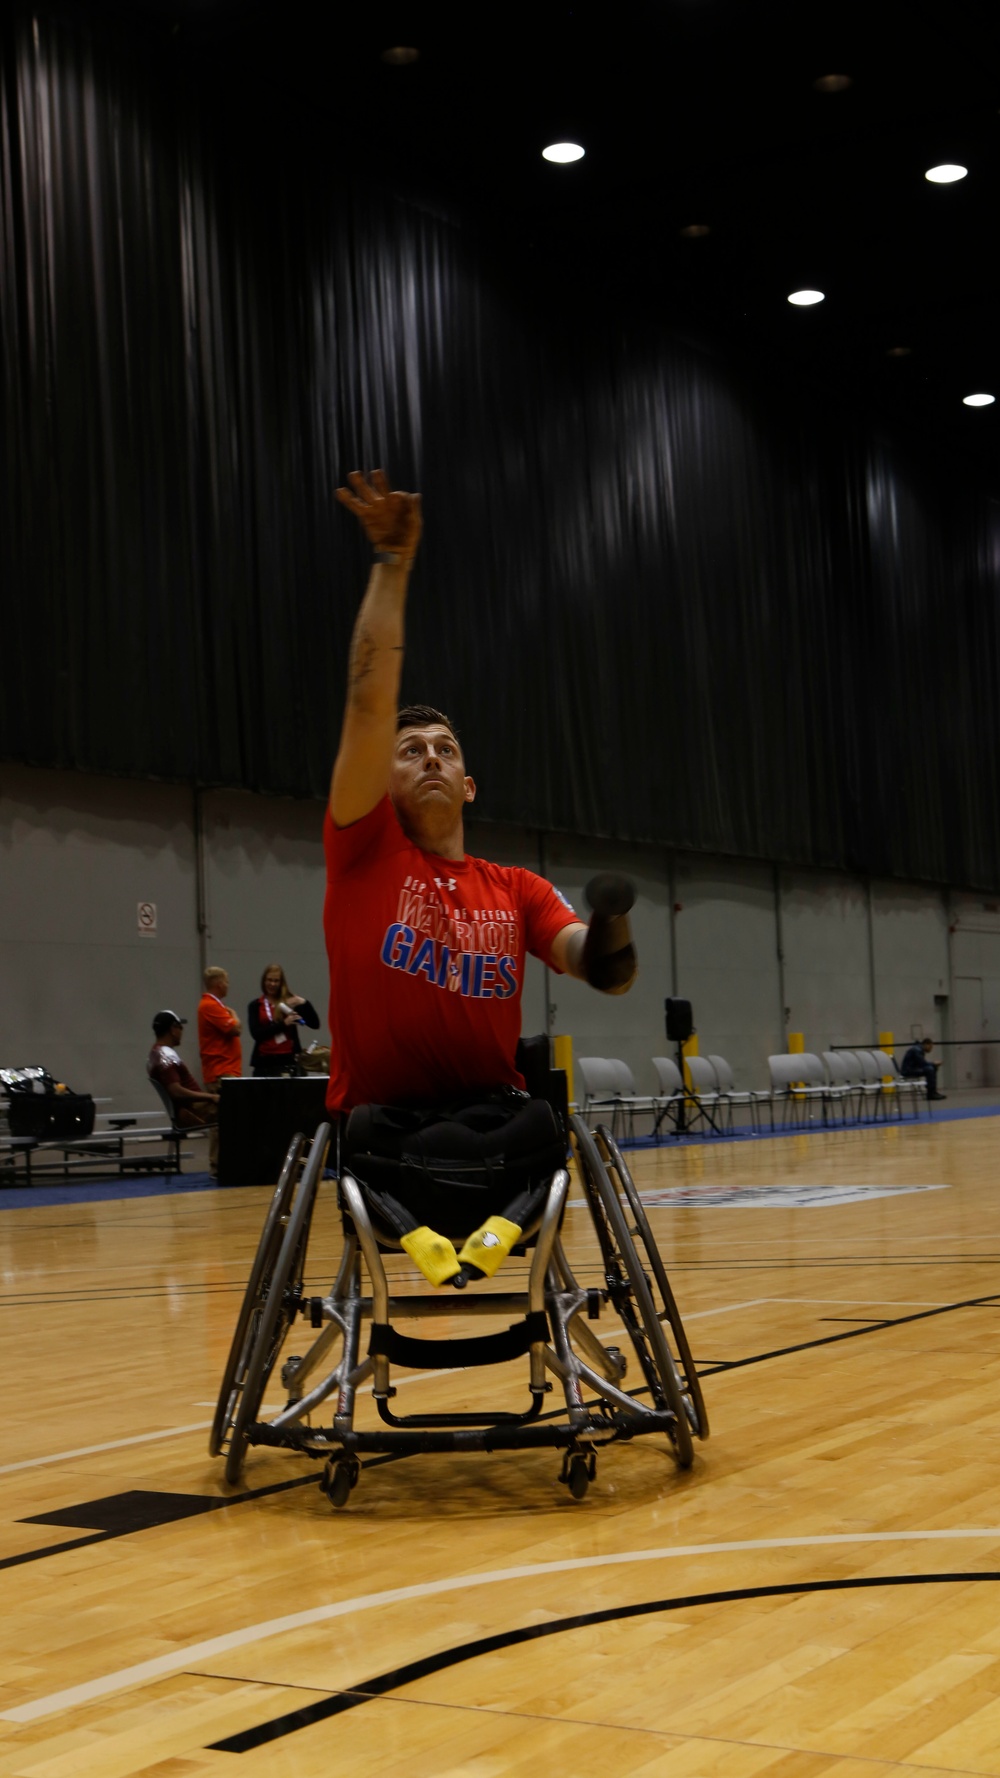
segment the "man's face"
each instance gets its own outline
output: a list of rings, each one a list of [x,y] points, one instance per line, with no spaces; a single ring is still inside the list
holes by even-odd
[[[444,826],[444,816],[453,819],[460,814],[464,804],[473,800],[475,793],[474,781],[466,774],[461,748],[451,731],[441,724],[426,727],[405,729],[397,735],[390,773],[389,790],[393,804],[409,825],[418,831],[429,822],[434,826]]]
[[[218,998],[223,999],[227,996],[229,986],[228,975],[224,974],[214,980],[213,989]]]
[[[165,1043],[172,1047],[176,1048],[182,1040],[183,1034],[183,1026],[179,1023],[175,1023],[164,1035],[160,1041]]]

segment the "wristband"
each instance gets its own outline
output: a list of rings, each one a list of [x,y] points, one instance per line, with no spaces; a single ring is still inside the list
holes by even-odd
[[[400,553],[380,551],[375,551],[374,556],[374,563],[382,565],[398,566],[402,564],[403,559]]]

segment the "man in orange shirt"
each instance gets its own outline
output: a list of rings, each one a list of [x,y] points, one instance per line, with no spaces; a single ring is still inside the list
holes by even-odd
[[[204,972],[204,993],[198,1006],[198,1037],[202,1071],[205,1087],[211,1090],[224,1075],[240,1075],[242,1071],[242,1058],[240,1038],[241,1022],[235,1012],[224,1004],[229,985],[227,972],[219,966],[209,966]]]

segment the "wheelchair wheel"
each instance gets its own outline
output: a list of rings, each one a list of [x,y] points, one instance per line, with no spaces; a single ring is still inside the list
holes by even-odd
[[[209,1439],[209,1455],[216,1456],[224,1448],[245,1381],[247,1361],[258,1322],[269,1292],[286,1225],[294,1188],[296,1170],[303,1144],[303,1136],[296,1136],[290,1146],[269,1206],[227,1358]]]
[[[594,1133],[597,1148],[613,1181],[618,1187],[633,1236],[638,1238],[652,1275],[651,1292],[659,1321],[670,1325],[679,1361],[680,1380],[693,1432],[702,1440],[709,1436],[708,1416],[686,1333],[659,1251],[648,1222],[644,1208],[627,1165],[610,1130],[601,1124]]]
[[[322,1168],[307,1164],[299,1183],[265,1298],[247,1336],[245,1370],[226,1457],[225,1478],[231,1485],[239,1481],[249,1441],[248,1429],[257,1419],[265,1390],[289,1328],[294,1322],[302,1295],[302,1284],[313,1208]]]
[[[669,1435],[675,1461],[680,1469],[689,1469],[693,1460],[691,1425],[680,1382],[626,1218],[619,1196],[588,1127],[576,1114],[570,1120],[583,1186],[588,1198],[601,1250],[608,1297],[632,1343],[655,1410],[673,1414],[674,1422]]]

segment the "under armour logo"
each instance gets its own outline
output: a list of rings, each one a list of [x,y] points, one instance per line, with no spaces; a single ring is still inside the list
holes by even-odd
[[[456,879],[452,877],[447,879],[436,877],[434,880],[436,885],[453,893],[456,889],[457,883]]]

